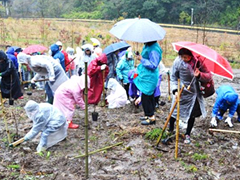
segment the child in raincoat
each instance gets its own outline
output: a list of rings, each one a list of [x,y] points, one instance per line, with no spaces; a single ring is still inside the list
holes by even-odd
[[[26,103],[26,104],[24,108],[29,119],[33,120],[33,126],[31,130],[24,136],[24,141],[28,141],[33,139],[35,137],[42,131],[40,141],[37,147],[37,152],[39,152],[48,148],[56,144],[66,138],[67,134],[67,125],[66,120],[63,114],[58,109],[47,103],[41,103],[39,104],[34,101],[30,100]]]
[[[108,66],[106,65],[107,61],[107,56],[104,54],[102,54],[102,55],[98,57],[91,62],[88,67],[88,74],[90,78],[90,87],[88,91],[88,103],[97,105],[101,98],[102,91],[103,91],[104,81],[108,74],[109,70]],[[104,73],[104,78],[103,75],[103,71]]]
[[[127,95],[125,89],[118,83],[116,79],[110,78],[108,83],[108,87],[106,87],[110,90],[110,94],[106,97],[108,104],[108,108],[119,108],[125,106],[127,102]]]
[[[68,128],[75,129],[76,129],[80,126],[72,123],[72,120],[76,104],[80,106],[81,109],[85,109],[84,97],[83,92],[84,94],[85,84],[85,75],[80,76],[73,75],[69,80],[65,82],[61,85],[60,86],[55,93],[53,105],[57,108],[63,113],[66,118],[68,122]],[[88,76],[88,89],[90,85],[90,81]]]
[[[116,70],[117,75],[118,79],[122,82],[125,90],[126,90],[128,99],[129,99],[129,92],[128,94],[129,89],[129,85],[128,74],[130,70],[134,69],[134,62],[133,55],[131,51],[126,51],[125,55],[123,57],[119,62],[117,65]]]
[[[235,112],[237,111],[238,116],[238,120],[240,123],[240,101],[238,97],[238,95],[232,87],[228,85],[222,85],[216,90],[217,98],[212,110],[212,119],[210,123],[210,124],[212,127],[216,127],[217,125],[217,119],[222,121],[224,113],[229,109],[228,118],[224,121],[230,126],[228,127],[233,127],[233,125],[231,120]]]

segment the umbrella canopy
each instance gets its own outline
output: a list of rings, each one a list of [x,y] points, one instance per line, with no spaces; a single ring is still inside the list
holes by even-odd
[[[22,50],[22,48],[17,46],[11,46],[14,50],[14,52],[21,52]]]
[[[107,55],[114,52],[118,50],[124,50],[129,48],[130,46],[130,45],[123,41],[116,43],[114,43],[106,47],[103,52],[104,53]]]
[[[99,46],[101,46],[101,44],[99,40],[95,38],[90,38],[91,41]]]
[[[159,25],[153,22],[148,19],[143,18],[136,18],[134,19],[126,19],[119,22],[114,25],[110,32],[112,34],[118,38],[124,40],[132,41],[142,43],[154,41],[161,40],[163,39],[166,33],[164,29]]]
[[[49,49],[44,46],[40,45],[31,45],[29,46],[23,50],[23,53],[30,54],[32,54],[38,52],[43,52],[48,50]]]
[[[220,55],[214,50],[205,45],[199,44],[192,42],[183,41],[181,42],[172,43],[174,50],[178,52],[181,48],[185,48],[191,51],[195,57],[200,56],[204,58],[204,63],[206,63],[208,69],[213,73],[222,77],[227,78],[232,80],[234,76],[233,75],[232,69],[228,61]]]

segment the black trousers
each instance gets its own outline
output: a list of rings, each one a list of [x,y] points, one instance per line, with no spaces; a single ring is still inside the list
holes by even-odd
[[[239,103],[236,111],[238,116],[239,118],[240,116],[240,105]],[[227,110],[225,110],[219,109],[220,116],[223,116],[224,114]]]
[[[129,85],[131,84],[128,83],[126,84],[124,84],[124,90],[125,88],[127,95],[128,100],[129,98]]]
[[[142,98],[141,96],[142,100],[142,104],[145,116],[149,116],[149,117],[154,115],[155,107],[155,103],[154,94],[153,94],[149,96],[150,95],[144,95],[146,94],[142,93]]]

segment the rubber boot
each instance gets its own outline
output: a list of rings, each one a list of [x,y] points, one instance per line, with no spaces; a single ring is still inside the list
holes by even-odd
[[[68,128],[71,129],[76,129],[80,126],[79,125],[75,124],[73,124],[71,120],[68,120]]]

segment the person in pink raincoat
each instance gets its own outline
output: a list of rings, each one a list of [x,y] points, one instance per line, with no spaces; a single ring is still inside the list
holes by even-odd
[[[72,129],[76,129],[80,126],[76,124],[72,124],[72,119],[74,112],[75,108],[75,104],[79,105],[81,109],[85,109],[84,95],[85,83],[85,75],[80,76],[72,75],[70,79],[59,86],[55,93],[54,98],[53,106],[57,107],[65,116],[68,122],[68,128]],[[90,81],[88,76],[88,89],[90,86]]]

